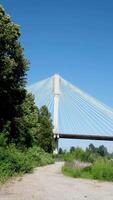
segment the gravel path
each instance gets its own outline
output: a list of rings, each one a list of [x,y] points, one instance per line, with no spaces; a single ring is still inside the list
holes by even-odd
[[[35,170],[33,174],[25,175],[24,177],[17,180],[14,180],[9,183],[8,183],[0,188],[0,200],[113,200],[113,183],[102,182],[89,180],[76,179],[68,177],[63,176],[60,172],[61,167],[63,163],[56,163],[56,164],[43,167],[41,167]]]

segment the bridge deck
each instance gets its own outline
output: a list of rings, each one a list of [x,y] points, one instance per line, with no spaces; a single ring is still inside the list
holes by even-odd
[[[77,139],[92,140],[100,140],[109,141],[113,141],[113,136],[108,136],[94,135],[88,135],[74,134],[70,134],[58,133],[59,137],[59,138],[68,139]]]

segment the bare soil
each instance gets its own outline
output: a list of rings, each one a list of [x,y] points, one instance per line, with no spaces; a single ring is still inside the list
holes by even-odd
[[[0,187],[0,200],[113,200],[113,183],[109,182],[101,182],[92,180],[76,179],[68,177],[65,176],[61,174],[61,167],[63,163],[59,162],[52,165],[41,167],[35,170],[34,173],[26,175],[21,178],[19,178],[8,183]]]

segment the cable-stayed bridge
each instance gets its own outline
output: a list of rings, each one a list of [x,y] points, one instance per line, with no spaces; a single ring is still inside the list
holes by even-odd
[[[58,143],[58,139],[60,138],[81,139],[102,140],[113,141],[113,109],[104,104],[86,93],[81,90],[77,87],[68,82],[58,75],[57,74],[49,78],[36,83],[28,87],[28,91],[32,92],[33,93],[35,97],[35,101],[38,107],[40,107],[44,105],[46,105],[51,113],[53,121],[54,129],[54,137],[56,140],[56,146]]]

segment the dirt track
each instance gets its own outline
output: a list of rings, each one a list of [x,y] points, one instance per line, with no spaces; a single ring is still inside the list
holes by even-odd
[[[113,183],[101,182],[89,180],[76,179],[68,177],[63,176],[60,172],[61,167],[62,163],[56,163],[56,164],[39,168],[35,170],[36,171],[32,174],[26,175],[21,179],[16,180],[1,187],[0,190],[0,200],[85,200],[113,200]]]

